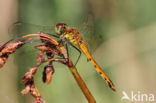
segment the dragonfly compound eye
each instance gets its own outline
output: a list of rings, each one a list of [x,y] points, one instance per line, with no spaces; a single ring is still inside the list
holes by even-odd
[[[65,31],[65,28],[66,30],[68,26],[66,24],[62,23],[58,23],[55,28],[55,32],[60,35]]]

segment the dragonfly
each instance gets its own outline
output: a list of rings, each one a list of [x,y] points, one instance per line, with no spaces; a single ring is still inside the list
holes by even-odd
[[[113,91],[115,91],[115,87],[113,83],[110,79],[102,69],[96,62],[89,51],[85,42],[82,35],[78,29],[72,28],[67,25],[68,24],[62,23],[58,23],[55,27],[55,31],[57,35],[61,40],[61,42],[65,42],[71,45],[77,50],[79,51],[80,49],[80,52],[81,50],[80,55],[81,53],[82,52],[87,56],[88,60],[92,63],[96,70],[106,82]]]
[[[77,64],[80,58],[81,54],[82,51],[86,56],[88,61],[90,61],[95,68],[96,70],[100,75],[106,82],[110,88],[114,91],[115,91],[115,87],[112,81],[111,80],[102,69],[96,62],[92,56],[89,50],[85,41],[87,40],[85,39],[84,41],[84,38],[80,32],[80,30],[75,28],[69,27],[67,24],[63,23],[60,23],[56,24],[54,28],[55,28],[55,33],[46,33],[57,38],[59,38],[58,40],[60,44],[62,43],[66,45],[67,53],[68,56],[66,57],[69,57],[68,48],[68,44],[70,45],[77,50],[80,54],[78,57],[77,61],[76,61],[75,65]],[[29,27],[30,29],[32,24],[21,22],[16,22],[13,27],[17,27],[16,30],[20,28],[17,28],[21,26],[22,23],[22,27],[24,25],[29,25],[26,27]],[[45,27],[36,25],[33,24],[33,28],[35,26],[40,29],[44,29],[49,28],[46,30],[52,30],[52,27],[48,26]],[[94,39],[92,39],[91,42],[94,42],[92,41],[96,39]],[[98,40],[100,41],[100,39],[97,39]],[[96,47],[95,45],[94,48]],[[24,26],[23,28],[25,28]],[[94,44],[96,44],[95,42]],[[42,30],[41,31],[42,33]]]

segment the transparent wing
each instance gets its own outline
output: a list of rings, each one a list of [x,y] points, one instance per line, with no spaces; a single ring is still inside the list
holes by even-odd
[[[14,38],[24,35],[32,33],[37,33],[39,32],[48,33],[52,34],[50,33],[54,33],[54,26],[45,26],[28,23],[19,21],[14,23],[8,28],[8,31],[9,35],[13,37]],[[38,50],[37,52],[36,49],[32,49],[34,44],[39,45],[40,43],[40,41],[32,41],[31,45],[25,45],[25,48],[27,49],[20,49],[20,52],[17,54],[21,56],[27,54],[28,54],[32,55],[37,54]]]
[[[103,42],[102,35],[97,32],[96,27],[97,29],[95,21],[94,16],[92,13],[88,13],[87,17],[85,19],[80,27],[80,31],[81,31],[87,45],[91,53],[93,53],[102,43]]]
[[[24,35],[30,33],[36,33],[40,32],[47,33],[54,33],[54,25],[51,26],[39,25],[29,23],[21,22],[23,21],[18,21],[14,23],[9,27],[8,31],[9,35],[14,36],[12,37]]]

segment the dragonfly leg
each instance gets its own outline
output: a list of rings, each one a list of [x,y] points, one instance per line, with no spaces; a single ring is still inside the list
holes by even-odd
[[[67,44],[65,45],[67,53],[67,57],[69,58],[69,56],[68,45]]]
[[[61,50],[61,47],[62,49],[63,52],[64,58],[65,59],[68,61],[69,57],[68,48],[66,43],[65,43],[61,40],[57,41],[59,42],[59,47]],[[62,47],[65,45],[66,47],[66,49]]]
[[[73,46],[75,50],[76,49],[79,53],[79,55],[74,66],[76,66],[76,65],[78,62],[81,56],[81,51],[75,46],[71,44],[72,48]]]
[[[56,38],[58,38],[60,37],[55,34],[45,33],[46,34],[47,34]]]

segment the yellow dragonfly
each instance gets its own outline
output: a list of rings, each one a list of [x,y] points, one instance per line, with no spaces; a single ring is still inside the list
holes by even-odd
[[[91,55],[91,54],[88,49],[80,32],[78,29],[68,27],[68,25],[63,23],[58,23],[55,27],[55,31],[57,35],[58,35],[61,40],[61,42],[65,42],[71,45],[78,50],[80,50],[87,56],[88,60],[92,63],[96,70],[106,82],[113,91],[115,91],[115,87],[113,83],[110,79],[106,74],[96,62]]]

